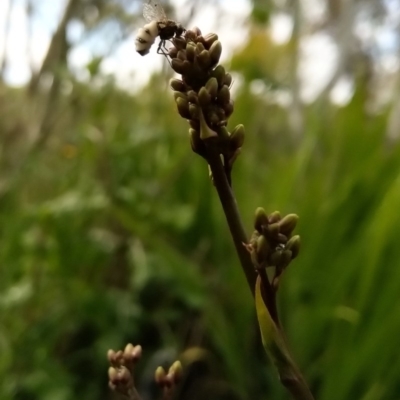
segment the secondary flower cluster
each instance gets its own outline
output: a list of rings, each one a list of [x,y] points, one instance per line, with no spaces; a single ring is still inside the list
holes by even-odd
[[[277,211],[268,216],[263,208],[258,208],[256,212],[254,225],[255,229],[250,240],[250,243],[246,246],[251,255],[253,263],[257,269],[262,269],[268,267],[276,267],[273,281],[274,285],[278,285],[278,279],[282,273],[294,258],[299,254],[300,246],[300,236],[292,236],[294,230],[298,221],[298,216],[295,214],[289,214],[284,217]]]
[[[142,355],[142,347],[139,345],[134,346],[128,343],[123,351],[119,351],[109,350],[107,355],[110,365],[108,372],[109,382],[109,387],[127,400],[142,400],[135,387],[134,374],[134,369]],[[162,400],[172,400],[177,386],[181,382],[182,376],[182,366],[180,361],[175,361],[171,366],[167,373],[161,366],[156,369],[155,374],[155,382],[162,391]]]
[[[179,114],[184,118],[188,120],[191,127],[189,131],[191,144],[193,151],[207,159],[207,151],[205,142],[210,138],[213,146],[224,159],[225,168],[231,168],[234,161],[239,153],[244,141],[244,125],[239,125],[229,132],[227,128],[228,119],[233,114],[234,106],[230,94],[230,87],[232,83],[232,76],[226,72],[223,66],[218,64],[222,51],[222,46],[215,32],[204,36],[198,28],[184,32],[184,36],[177,37],[172,40],[173,46],[169,49],[168,54],[171,59],[171,65],[175,72],[181,74],[181,79],[171,79],[171,85]]]

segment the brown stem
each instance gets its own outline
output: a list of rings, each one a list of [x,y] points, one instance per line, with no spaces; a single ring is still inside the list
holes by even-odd
[[[218,193],[226,218],[241,265],[246,277],[248,284],[254,297],[256,275],[255,270],[249,254],[243,244],[248,243],[248,238],[240,216],[236,200],[233,193],[232,189],[229,184],[220,156],[213,147],[213,143],[207,143],[207,158],[212,172],[214,183]]]

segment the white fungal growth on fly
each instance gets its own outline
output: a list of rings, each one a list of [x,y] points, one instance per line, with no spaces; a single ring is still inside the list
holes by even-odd
[[[136,50],[139,54],[143,56],[149,53],[151,47],[154,43],[157,37],[159,36],[161,40],[157,50],[157,53],[166,55],[167,50],[165,46],[166,41],[170,40],[174,37],[180,37],[185,30],[181,25],[172,20],[168,19],[162,6],[156,0],[147,0],[143,5],[143,14],[144,18],[147,23],[146,25],[139,29],[135,42]]]

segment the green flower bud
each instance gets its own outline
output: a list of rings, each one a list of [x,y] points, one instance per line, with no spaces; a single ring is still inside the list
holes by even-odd
[[[279,266],[281,265],[282,255],[282,250],[280,249],[276,249],[268,258],[268,265],[273,266]]]
[[[260,233],[262,233],[263,229],[261,228],[264,226],[268,226],[269,224],[268,217],[263,207],[258,207],[255,212],[254,228]]]
[[[179,50],[177,54],[177,58],[183,61],[185,61],[187,59],[186,55],[186,51],[183,50]]]
[[[204,69],[205,69],[209,68],[212,62],[210,55],[208,50],[203,50],[197,57],[198,64]]]
[[[231,101],[230,99],[229,103],[224,106],[224,109],[226,117],[229,118],[233,112],[234,111],[234,107],[232,99]]]
[[[300,249],[301,242],[300,237],[299,235],[295,235],[288,241],[285,247],[285,249],[290,250],[292,254],[292,259],[296,258],[298,256]]]
[[[231,85],[233,80],[232,75],[228,73],[226,73],[223,80],[223,84],[225,84],[229,89]]]
[[[213,66],[214,65],[218,64],[220,57],[222,53],[222,45],[220,41],[218,40],[211,45],[209,52],[210,50],[210,55],[212,62]]]
[[[204,44],[207,49],[209,49],[213,43],[217,40],[218,40],[218,35],[214,33],[210,33],[204,36]]]
[[[202,87],[199,92],[198,94],[199,104],[203,107],[207,107],[210,103],[212,99],[209,93],[205,87]]]
[[[213,77],[209,79],[206,84],[205,87],[212,98],[215,98],[217,94],[218,88],[218,82],[216,78]]]
[[[289,237],[290,237],[297,224],[299,217],[295,214],[288,214],[288,215],[282,218],[279,222],[280,233],[281,233]]]
[[[200,54],[205,50],[206,50],[204,46],[201,42],[197,42],[199,43],[196,43],[196,53],[199,55]]]
[[[288,266],[292,259],[292,251],[288,250],[284,250],[281,255],[280,263],[279,266],[283,268],[285,268]]]
[[[230,92],[228,86],[224,85],[223,85],[219,92],[217,97],[218,99],[218,103],[222,105],[223,106],[229,103],[230,99]]]
[[[196,45],[193,43],[191,42],[187,44],[186,51],[186,57],[188,61],[193,62],[195,58],[196,54]]]
[[[189,102],[191,103],[198,104],[198,95],[195,91],[191,90],[187,92]]]
[[[197,36],[197,34],[192,30],[187,30],[184,35],[186,39],[192,42],[194,42]]]
[[[183,60],[183,72],[184,70],[183,74],[185,75],[189,73],[191,71],[192,65],[189,61],[185,60],[184,62]]]
[[[275,223],[281,220],[281,215],[279,211],[276,211],[272,213],[268,216],[269,223]]]
[[[179,361],[175,361],[172,365],[169,370],[170,371],[168,372],[173,374],[175,383],[178,383],[182,377],[183,372],[183,368],[181,362]]]
[[[184,50],[186,47],[186,40],[182,37],[174,37],[172,40],[174,46],[179,50]]]
[[[116,380],[118,376],[118,372],[117,372],[116,368],[112,367],[109,367],[108,372],[108,376],[110,381],[114,381]]]
[[[224,83],[225,75],[225,69],[222,65],[218,65],[211,73],[211,76],[215,77],[217,79],[219,87],[222,87]]]
[[[191,115],[189,109],[189,104],[187,100],[183,98],[180,97],[176,99],[176,102],[179,114],[184,118],[186,119],[190,119]]]
[[[188,100],[188,98],[187,94],[180,91],[174,91],[173,95],[175,100],[175,101],[179,98],[184,98],[182,99]]]
[[[230,138],[231,148],[234,149],[241,148],[243,145],[245,136],[245,132],[244,125],[240,124],[239,123],[234,129],[231,134]]]
[[[165,380],[166,374],[166,373],[163,367],[160,366],[156,369],[155,374],[155,381],[157,384],[158,385],[163,385]]]
[[[170,85],[173,90],[181,92],[185,92],[186,90],[186,86],[183,81],[182,81],[178,79],[171,79],[170,81]]]
[[[263,233],[269,238],[276,238],[279,233],[279,227],[278,223],[272,223],[274,224],[269,224],[267,227],[263,226]]]
[[[184,74],[185,69],[184,66],[184,61],[181,60],[176,58],[173,58],[171,61],[171,66],[173,70],[179,74]]]
[[[199,113],[200,109],[198,105],[192,103],[190,104],[189,105],[189,112],[192,119],[199,119]]]

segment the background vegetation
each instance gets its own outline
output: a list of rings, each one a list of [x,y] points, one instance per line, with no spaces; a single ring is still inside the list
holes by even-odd
[[[0,399],[37,400],[112,399],[107,386],[107,350],[130,342],[143,344],[145,356],[138,373],[146,394],[154,363],[191,346],[201,346],[213,352],[213,374],[228,381],[243,399],[287,399],[287,394],[276,380],[260,342],[253,301],[238,264],[217,197],[209,181],[206,163],[190,151],[186,124],[178,117],[167,83],[171,73],[167,68],[153,75],[147,86],[133,93],[122,89],[112,76],[101,72],[102,55],[88,62],[83,80],[66,63],[72,46],[66,34],[69,24],[80,20],[88,37],[106,40],[108,23],[117,28],[116,43],[144,22],[121,1],[69,0],[43,63],[26,86],[17,88],[7,83],[7,58],[1,62],[0,114]],[[400,331],[400,212],[399,79],[397,42],[379,42],[379,30],[390,28],[396,33],[400,5],[395,1],[326,1],[303,2],[255,2],[245,24],[248,34],[226,65],[235,73],[236,106],[232,126],[242,122],[247,130],[246,144],[233,172],[234,188],[250,234],[254,210],[261,205],[268,211],[295,212],[300,216],[299,230],[303,243],[301,255],[290,268],[281,286],[280,308],[291,346],[318,400],[394,400],[400,398],[398,342]],[[312,101],[304,102],[299,72],[302,65],[302,45],[313,35],[328,35],[340,54],[331,79]],[[285,14],[294,26],[289,42],[275,43],[268,28],[275,16]],[[348,101],[333,102],[330,92],[344,80],[349,83]],[[26,1],[27,17],[36,19],[40,0]],[[368,25],[370,36],[358,33],[360,17]],[[314,6],[323,9],[316,23],[310,16]],[[187,4],[193,15],[205,4]]]

